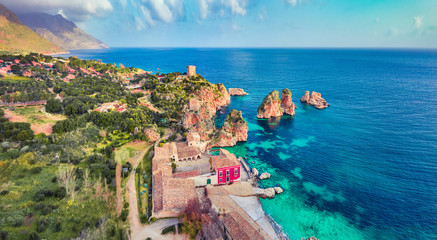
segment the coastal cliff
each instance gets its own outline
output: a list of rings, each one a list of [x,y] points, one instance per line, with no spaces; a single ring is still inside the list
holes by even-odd
[[[296,106],[292,101],[292,94],[290,90],[286,88],[282,91],[281,107],[283,110],[284,114],[287,114],[293,116],[295,115],[295,110]]]
[[[230,104],[230,96],[228,92],[223,84],[219,83],[220,84],[210,84],[206,86],[202,86],[200,89],[196,90],[194,94],[195,96],[191,98],[188,104],[184,110],[184,114],[182,118],[182,124],[185,129],[188,130],[199,132],[202,141],[210,140],[211,137],[215,130],[214,117],[216,113],[220,108]]]
[[[309,91],[307,90],[300,100],[302,103],[306,104],[311,105],[318,109],[323,109],[328,107],[329,106],[324,98],[322,98],[320,93],[312,91],[311,96],[309,95]]]
[[[274,90],[264,98],[263,102],[262,102],[257,111],[257,118],[262,118],[279,117],[283,115],[283,110],[281,107],[281,100],[279,97],[279,92],[276,90]]]
[[[227,116],[221,129],[219,130],[218,135],[214,144],[215,147],[223,147],[234,146],[238,142],[243,141],[247,141],[248,131],[248,126],[247,122],[243,119],[242,112],[232,109],[230,113]]]

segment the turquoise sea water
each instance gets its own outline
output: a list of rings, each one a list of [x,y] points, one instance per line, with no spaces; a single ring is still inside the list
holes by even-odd
[[[185,72],[185,65],[196,65],[198,73],[213,83],[223,82],[226,87],[243,87],[249,95],[242,97],[233,97],[227,113],[233,108],[243,111],[243,115],[249,124],[249,140],[229,149],[239,156],[247,157],[250,164],[261,172],[270,172],[273,178],[259,182],[264,188],[280,184],[286,192],[271,199],[262,200],[263,207],[284,229],[292,240],[315,235],[321,240],[338,239],[437,239],[437,50],[376,50],[294,49],[110,49],[105,50],[74,51],[70,54],[87,59],[97,59],[155,71],[170,72],[174,71]],[[293,100],[297,105],[295,118],[284,117],[279,121],[256,120],[256,109],[268,93],[275,89],[280,91],[287,87],[293,92]],[[298,101],[306,90],[321,92],[331,106],[323,111],[303,105]],[[224,114],[218,116],[217,123],[223,122]]]

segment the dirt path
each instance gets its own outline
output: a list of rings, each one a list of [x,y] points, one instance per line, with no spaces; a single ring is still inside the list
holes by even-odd
[[[119,216],[121,212],[122,208],[122,204],[121,189],[121,176],[122,166],[120,162],[118,162],[116,168],[116,206],[117,216]]]
[[[137,197],[135,183],[135,173],[138,165],[151,146],[148,146],[147,148],[143,150],[138,154],[130,159],[129,158],[129,162],[132,164],[133,168],[128,178],[127,184],[127,193],[129,201],[129,216],[128,216],[130,223],[131,231],[131,235],[133,239],[138,234],[142,227],[142,225],[139,218],[138,207]]]
[[[140,232],[135,236],[131,239],[136,240],[141,240],[145,239],[149,237],[154,240],[157,239],[163,239],[182,240],[189,239],[189,236],[181,234],[175,235],[177,234],[171,234],[161,235],[162,230],[166,227],[173,225],[177,225],[178,221],[175,217],[170,219],[162,219],[157,221],[142,228]]]

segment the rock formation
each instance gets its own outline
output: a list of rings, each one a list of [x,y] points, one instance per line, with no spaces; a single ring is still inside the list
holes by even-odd
[[[214,146],[219,147],[234,146],[237,142],[242,141],[247,141],[248,131],[248,125],[246,121],[242,118],[242,112],[237,110],[233,109],[227,116],[221,129],[219,130],[217,140],[214,144]]]
[[[214,132],[215,126],[213,117],[220,108],[230,104],[230,96],[224,85],[220,83],[218,84],[211,84],[209,82],[207,86],[203,86],[199,89],[195,91],[194,97],[186,107],[184,110],[184,115],[182,118],[182,124],[185,129],[197,132],[199,132],[201,136],[201,140],[204,141],[210,140],[210,138]]]
[[[256,178],[259,174],[258,170],[256,168],[252,168],[252,172],[253,176],[256,176]]]
[[[310,237],[309,237],[305,240],[318,240],[316,237],[312,236]]]
[[[293,116],[295,115],[295,110],[296,106],[295,105],[292,101],[292,94],[290,90],[286,88],[282,91],[281,107],[283,110],[284,114],[287,114]]]
[[[321,97],[321,94],[313,91],[311,94],[311,96],[309,95],[309,91],[307,91],[306,90],[305,95],[299,100],[303,103],[311,105],[318,109],[323,109],[328,107],[329,106],[326,101],[326,100]]]
[[[276,194],[275,189],[273,188],[262,189],[260,188],[254,188],[254,192],[255,196],[258,196],[264,198],[274,198]]]
[[[278,194],[279,194],[283,192],[283,189],[280,187],[274,187],[274,189],[277,195]]]
[[[157,127],[156,126],[152,126],[152,127],[147,128],[144,130],[144,134],[148,137],[149,142],[153,142],[160,138],[160,135]]]
[[[309,104],[310,94],[309,96],[309,91],[307,90],[304,95],[305,96],[302,96],[300,100],[302,103]]]
[[[242,89],[240,88],[229,88],[229,94],[232,96],[243,96],[248,94]]]
[[[274,90],[264,98],[263,102],[262,102],[257,111],[257,118],[264,118],[279,117],[283,115],[283,110],[281,107],[281,100],[279,97],[279,92],[276,90]]]
[[[269,173],[265,172],[263,173],[259,176],[259,178],[260,180],[269,179],[271,175]]]

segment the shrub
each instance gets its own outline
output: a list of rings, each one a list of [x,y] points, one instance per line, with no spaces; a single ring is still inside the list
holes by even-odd
[[[129,212],[127,209],[123,209],[120,215],[120,218],[124,221],[126,221],[128,216]]]
[[[39,240],[40,238],[38,234],[34,232],[30,234],[29,239],[30,240]]]
[[[59,199],[63,199],[66,195],[66,191],[65,187],[62,187],[58,188],[56,191],[55,189],[54,196],[57,197]]]
[[[44,218],[40,220],[37,224],[37,226],[36,231],[40,233],[44,231],[46,229],[47,225],[47,222]]]
[[[141,223],[144,223],[142,224],[147,223],[147,215],[143,214],[142,215],[141,213],[140,218]]]
[[[60,232],[62,229],[62,223],[59,221],[57,221],[55,225],[55,230],[54,228],[55,232]]]
[[[170,226],[169,226],[163,229],[161,233],[161,235],[164,235],[171,232],[172,233],[176,233],[176,229],[174,225]]]
[[[35,167],[33,168],[29,171],[33,174],[39,174],[41,172],[42,168],[43,167]]]
[[[4,190],[0,192],[1,197],[3,195],[5,195],[9,193],[9,191],[8,190]]]

